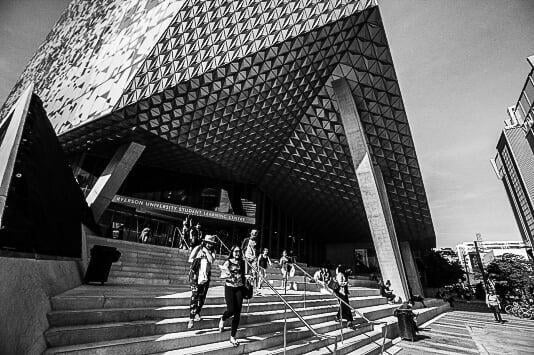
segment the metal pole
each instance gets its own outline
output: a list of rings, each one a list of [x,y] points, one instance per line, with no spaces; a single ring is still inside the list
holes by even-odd
[[[341,340],[342,344],[344,340],[343,331],[343,318],[341,305],[341,301],[339,300],[338,299],[339,307],[339,316],[340,330]]]
[[[287,307],[285,303],[284,304],[284,334],[283,338],[284,344],[284,355],[286,354],[287,338]],[[288,294],[287,293],[287,271],[284,276],[284,295]]]
[[[486,293],[488,290],[488,283],[486,273],[485,273],[478,245],[478,241],[474,241],[475,251],[476,249],[477,260],[482,275],[484,286]]]
[[[305,275],[304,277],[304,309],[306,309],[306,284],[308,279]]]

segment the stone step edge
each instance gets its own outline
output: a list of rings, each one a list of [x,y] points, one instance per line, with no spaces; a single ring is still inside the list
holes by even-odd
[[[226,353],[229,349],[233,349],[232,345],[227,340],[222,342],[216,342],[209,344],[202,345],[186,348],[188,349],[187,354],[201,354],[208,353],[206,354],[217,353]],[[258,342],[268,342],[275,339],[279,345],[283,340],[283,332],[277,332],[275,333],[269,334],[269,336],[263,338],[250,340],[246,338],[242,338],[238,351],[239,353],[250,354],[254,352],[247,349],[247,345],[251,345]],[[309,339],[312,335],[306,326],[301,326],[292,329],[291,333],[287,332],[290,339],[289,343],[297,341],[303,337]],[[314,325],[314,329],[321,331],[323,329],[335,328],[338,324],[335,320]],[[155,353],[160,355],[164,354],[173,355],[181,354],[183,352],[177,352],[179,349],[173,351],[169,351],[162,353]],[[294,336],[297,340],[291,340]]]
[[[69,315],[77,314],[76,315],[88,313],[105,313],[137,311],[187,311],[188,306],[179,306],[161,310],[164,307],[136,308],[115,308],[91,310],[89,312],[83,311],[77,311],[51,312],[47,314],[51,317],[66,317]],[[313,307],[302,307],[296,308],[297,312],[308,309],[313,309],[323,307],[336,307],[336,303],[328,304],[323,304],[321,303],[332,302],[329,300],[316,300],[315,303],[320,304]],[[271,311],[266,311],[250,312],[247,314],[252,314],[261,313],[263,314],[281,312],[284,309],[276,309]],[[222,304],[218,305],[206,305],[205,308],[211,308],[216,309],[221,308],[225,308],[226,304]],[[93,323],[89,324],[77,325],[80,327],[85,326],[107,324],[105,323]],[[54,326],[54,328],[59,327],[76,327],[74,324],[69,326]],[[266,303],[261,305],[264,306],[271,303]],[[175,317],[178,318],[182,318],[187,320],[187,318],[181,317]],[[288,302],[291,304],[295,304],[296,302]],[[302,300],[297,302],[302,304]],[[247,307],[245,303],[242,307]],[[207,316],[204,318],[208,318],[212,316]],[[282,308],[282,304],[278,305]],[[123,323],[122,321],[117,323]]]
[[[150,342],[161,338],[161,335],[153,335],[149,336],[132,338],[117,339],[108,341],[65,346],[50,348],[44,354],[53,354],[59,351],[78,351],[87,349],[87,350],[91,349],[108,347],[111,345],[118,346],[131,343]],[[190,336],[193,331],[185,331],[187,332],[167,333],[166,336],[166,340],[176,340]],[[327,313],[321,313],[302,317],[305,319],[311,319],[315,317],[319,318],[331,316],[335,314],[335,312],[331,312]],[[273,321],[258,323],[252,323],[247,325],[259,327],[274,322],[278,323],[283,322],[283,319]],[[300,320],[296,317],[290,318],[292,322],[300,323]],[[214,332],[218,332],[218,328],[209,328]],[[329,321],[318,324],[331,323],[337,323],[334,321]],[[212,318],[218,319],[221,316],[216,316]],[[201,329],[205,331],[209,329]],[[298,327],[292,328],[297,329]]]
[[[341,341],[341,334],[338,329],[322,334],[324,335],[337,338],[338,344],[338,348],[337,346],[338,353],[344,349],[356,344],[374,342],[376,338],[381,337],[382,332],[371,329],[362,332],[356,331],[354,333],[348,332],[344,329],[343,336],[343,344]],[[332,347],[333,350],[335,343],[333,339],[321,339],[310,334],[310,337],[298,340],[287,344],[286,350],[290,351],[310,344],[310,343],[324,341],[328,343],[311,352],[306,352],[306,354],[315,354],[313,353],[321,354],[323,353],[320,349],[324,350],[324,354],[331,354],[333,351],[325,349]],[[283,354],[285,348],[278,346],[267,348],[255,352],[251,352],[249,355]]]
[[[154,310],[155,308],[160,309],[167,307],[174,307],[168,309],[186,309],[190,306],[187,304],[181,304],[183,305],[165,306],[143,307],[132,307],[110,308],[93,308],[74,310],[53,310],[47,313],[50,314],[69,314],[93,312],[120,311],[150,310]],[[275,296],[265,296],[269,299],[262,302],[251,302],[250,306],[259,305],[265,305],[275,303],[280,305],[284,304]],[[321,302],[334,301],[335,299],[331,297],[321,297],[326,295],[313,295],[312,298],[307,298],[305,302]],[[348,298],[350,302],[364,301],[370,299],[384,299],[380,296],[356,296]],[[214,297],[211,299],[219,300],[221,303],[212,303],[210,304],[206,303],[204,307],[225,307],[225,302],[224,297]],[[297,299],[289,299],[288,302],[290,305],[296,303],[302,303],[304,301],[301,295],[297,295],[291,298],[295,298],[300,297]],[[184,302],[188,301],[189,297],[184,297]]]
[[[145,321],[127,322],[113,324],[111,323],[103,324],[99,327],[95,326],[88,329],[74,329],[71,331],[79,333],[73,337],[72,335],[67,337],[72,340],[77,341],[68,345],[83,345],[91,342],[76,340],[80,337],[85,338],[80,332],[89,331],[93,332],[97,330],[107,332],[113,332],[114,328],[105,329],[106,325],[110,325],[120,327],[132,325],[139,327],[148,327],[150,331],[146,333],[140,333],[136,336],[114,336],[97,342],[103,342],[116,340],[118,341],[123,340],[123,345],[135,343],[132,339],[144,337],[162,336],[169,337],[174,341],[184,337],[183,334],[190,332],[201,332],[192,334],[198,336],[203,336],[205,332],[209,332],[217,329],[218,321],[222,312],[220,314],[203,317],[203,321],[196,323],[195,329],[190,331],[185,329],[185,324],[189,321],[188,317],[169,319],[172,323],[163,324],[163,326],[177,326],[182,325],[183,329],[177,330],[172,329],[165,331],[157,330],[158,323]],[[256,314],[251,317],[245,313],[241,323],[241,327],[246,329],[253,328],[257,334],[264,334],[260,328],[255,328],[259,323],[263,326],[270,324],[283,322],[283,318],[277,318],[284,312],[269,312],[272,314]],[[315,310],[308,310],[307,314],[300,313],[309,323],[320,323],[334,318],[337,310],[325,308],[326,309],[318,308]],[[62,329],[61,331],[51,332],[46,331],[45,335],[48,343],[58,347],[67,345],[58,344],[58,339],[66,331]],[[297,317],[293,316],[288,318],[294,323],[294,327],[301,323]],[[363,319],[358,319],[359,322],[364,323]],[[68,327],[58,327],[58,329]],[[229,329],[228,323],[226,328]]]

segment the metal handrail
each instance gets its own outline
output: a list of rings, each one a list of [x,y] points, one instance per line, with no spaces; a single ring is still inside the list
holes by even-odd
[[[330,294],[336,298],[340,304],[340,308],[342,303],[361,317],[368,323],[378,325],[383,324],[387,324],[384,328],[384,334],[381,352],[383,354],[384,350],[385,342],[387,335],[387,327],[388,321],[371,321],[366,317],[359,311],[344,300],[337,295],[325,284],[325,289]],[[297,263],[293,263],[293,266],[296,266],[307,278],[314,279],[312,276],[299,265]],[[320,286],[316,283],[314,284],[318,287]]]
[[[340,302],[347,306],[350,309],[356,313],[368,323],[373,323],[359,311],[344,300],[333,292],[334,291],[327,287],[325,287],[326,290]],[[311,279],[315,279],[299,265],[295,263],[293,265],[297,267],[300,271],[304,273],[306,277]],[[314,284],[318,287],[320,286],[316,283]]]
[[[336,336],[331,336],[323,334],[318,333],[289,303],[270,283],[268,280],[259,273],[257,268],[244,258],[243,259],[256,274],[259,277],[264,281],[267,285],[280,299],[295,315],[308,329],[313,335],[319,338],[328,339],[334,339],[335,343],[334,350],[334,354],[336,354],[338,345]],[[229,252],[231,251],[217,235],[216,237],[224,248]]]

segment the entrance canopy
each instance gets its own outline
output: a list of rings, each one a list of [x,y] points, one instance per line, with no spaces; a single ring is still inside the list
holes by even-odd
[[[56,127],[62,134],[59,139],[70,153],[90,150],[104,156],[112,151],[110,147],[134,140],[147,146],[138,164],[218,179],[256,185],[286,211],[299,218],[329,242],[354,241],[370,241],[370,232],[345,133],[331,82],[342,77],[349,83],[364,129],[373,160],[382,172],[398,238],[429,247],[435,246],[435,235],[417,158],[378,7],[371,1],[225,1],[201,2],[185,1],[147,54],[141,57],[134,73],[121,88],[111,78],[101,85],[111,85],[106,97],[113,98],[114,106],[107,112],[100,112],[97,104],[87,106],[67,124],[62,114]],[[63,100],[60,96],[49,95],[48,100]]]

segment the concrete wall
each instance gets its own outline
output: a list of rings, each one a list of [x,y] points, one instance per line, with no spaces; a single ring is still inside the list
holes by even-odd
[[[81,284],[81,274],[79,262],[75,261],[41,260],[18,258],[0,257],[0,354],[40,354],[47,348],[43,334],[49,326],[46,314],[52,309],[49,298]]]

